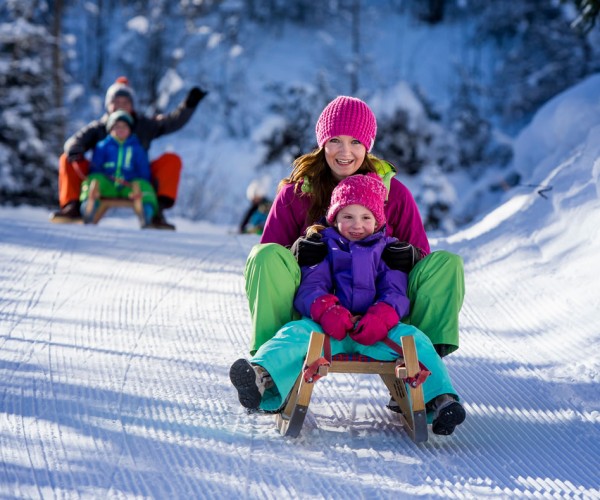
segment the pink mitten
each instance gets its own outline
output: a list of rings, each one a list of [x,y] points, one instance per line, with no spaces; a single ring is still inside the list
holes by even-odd
[[[394,308],[386,303],[379,302],[369,307],[365,314],[360,320],[356,326],[355,330],[351,334],[351,338],[357,342],[364,345],[372,345],[386,338],[389,331],[392,328],[398,323],[400,319]]]
[[[344,307],[339,304],[339,300],[333,295],[324,295],[316,299],[311,306],[311,315],[312,319],[321,325],[325,333],[338,340],[343,340],[347,334],[354,326],[351,313]]]

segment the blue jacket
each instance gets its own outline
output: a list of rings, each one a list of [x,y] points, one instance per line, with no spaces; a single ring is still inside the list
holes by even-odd
[[[301,282],[295,297],[294,306],[303,316],[310,317],[310,308],[315,299],[325,294],[334,294],[352,314],[364,314],[370,306],[377,302],[382,301],[393,307],[401,318],[408,314],[410,304],[407,295],[408,275],[400,271],[390,269],[381,258],[385,245],[397,241],[396,238],[385,236],[385,230],[380,230],[361,241],[350,241],[343,237],[334,228],[330,227],[321,231],[322,239],[328,246],[328,253],[325,260],[313,266],[305,266],[301,268],[302,275]]]
[[[122,143],[109,135],[95,146],[90,168],[90,173],[98,173],[103,174],[112,179],[120,179],[128,182],[137,179],[144,179],[150,182],[150,167],[147,153],[143,148],[135,135],[131,135]]]

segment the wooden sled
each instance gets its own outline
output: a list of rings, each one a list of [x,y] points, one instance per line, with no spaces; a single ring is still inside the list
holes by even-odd
[[[320,366],[318,370],[318,377],[326,376],[328,372],[341,373],[375,374],[380,376],[401,410],[399,414],[403,428],[415,443],[427,441],[428,435],[426,413],[422,385],[412,386],[405,381],[418,375],[421,369],[418,360],[413,336],[405,336],[401,338],[404,360],[387,362],[372,360],[366,361],[340,360],[341,356],[333,356],[330,366]],[[287,402],[282,412],[276,415],[277,425],[282,435],[292,437],[298,437],[307,413],[315,381],[311,380],[307,381],[303,370],[298,377]],[[325,338],[324,334],[312,331],[305,363],[306,368],[316,362],[322,355]]]
[[[138,183],[134,182],[132,185],[131,199],[117,198],[100,198],[97,184],[93,180],[90,186],[90,199],[98,199],[100,203],[96,211],[92,220],[92,224],[97,224],[110,208],[132,208],[139,219],[143,219],[143,208],[141,198],[141,191]],[[88,205],[91,209],[93,205]]]

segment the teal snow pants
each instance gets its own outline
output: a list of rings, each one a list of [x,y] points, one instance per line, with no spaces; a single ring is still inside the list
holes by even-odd
[[[457,255],[444,251],[437,251],[430,254],[416,265],[409,275],[408,295],[411,305],[410,314],[403,318],[402,322],[416,327],[427,335],[433,344],[449,344],[451,353],[459,347],[458,318],[464,296],[464,275],[462,259]],[[252,335],[249,353],[254,354],[265,342],[272,338],[281,327],[291,321],[300,317],[294,309],[293,301],[296,290],[300,283],[301,271],[292,253],[281,245],[270,243],[256,245],[252,250],[247,260],[244,276],[252,324]]]
[[[276,387],[267,390],[263,396],[260,406],[262,410],[272,411],[280,408],[302,370],[312,330],[323,332],[320,326],[310,319],[304,318],[285,325],[272,339],[261,346],[250,361],[261,366],[269,372]],[[431,373],[423,385],[424,399],[426,403],[443,393],[458,396],[450,380],[446,366],[435,350],[432,343],[425,334],[413,326],[400,323],[387,333],[390,339],[400,345],[402,336],[410,335],[414,337],[418,357]],[[342,353],[360,354],[383,361],[395,361],[400,355],[382,342],[367,346],[358,343],[347,336],[341,341],[331,338],[331,356]]]

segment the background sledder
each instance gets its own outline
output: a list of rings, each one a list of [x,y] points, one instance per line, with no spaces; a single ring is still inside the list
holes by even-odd
[[[262,234],[267,217],[272,204],[272,200],[268,198],[268,194],[270,182],[270,178],[265,176],[261,178],[253,180],[247,187],[246,195],[250,205],[244,214],[239,225],[239,233]]]
[[[397,242],[396,238],[386,237],[384,205],[387,191],[377,174],[350,176],[340,182],[333,191],[326,219],[329,226],[321,230],[321,237],[328,250],[326,258],[317,265],[301,267],[302,277],[294,302],[295,308],[303,315],[303,319],[286,324],[274,337],[262,345],[250,361],[239,359],[230,368],[230,377],[242,405],[249,409],[277,410],[281,407],[303,368],[312,330],[326,333],[330,338],[331,357],[343,353],[360,354],[380,361],[392,361],[399,357],[398,351],[387,344],[386,339],[398,344],[403,336],[414,336],[419,359],[431,374],[423,384],[423,393],[429,409],[433,433],[449,436],[465,418],[465,412],[451,383],[447,369],[428,337],[415,327],[399,322],[409,311],[406,273],[392,269],[381,259],[386,246]],[[338,136],[338,140],[350,149],[355,139],[350,136]]]
[[[199,102],[208,94],[197,86],[191,89],[184,100],[173,111],[149,117],[135,111],[135,94],[127,78],[121,76],[107,90],[105,100],[106,113],[99,119],[91,122],[68,139],[64,146],[64,152],[59,159],[58,182],[58,193],[60,209],[51,215],[50,220],[55,223],[74,223],[81,222],[82,218],[80,207],[81,183],[89,174],[89,160],[84,156],[106,137],[106,123],[110,114],[115,111],[124,110],[133,117],[133,132],[138,138],[143,148],[148,152],[153,140],[181,129],[191,118]],[[175,226],[165,219],[163,211],[172,207],[176,202],[181,171],[183,167],[180,156],[172,152],[167,152],[150,161],[151,180],[157,194],[158,210],[152,219],[152,228],[174,230]]]

